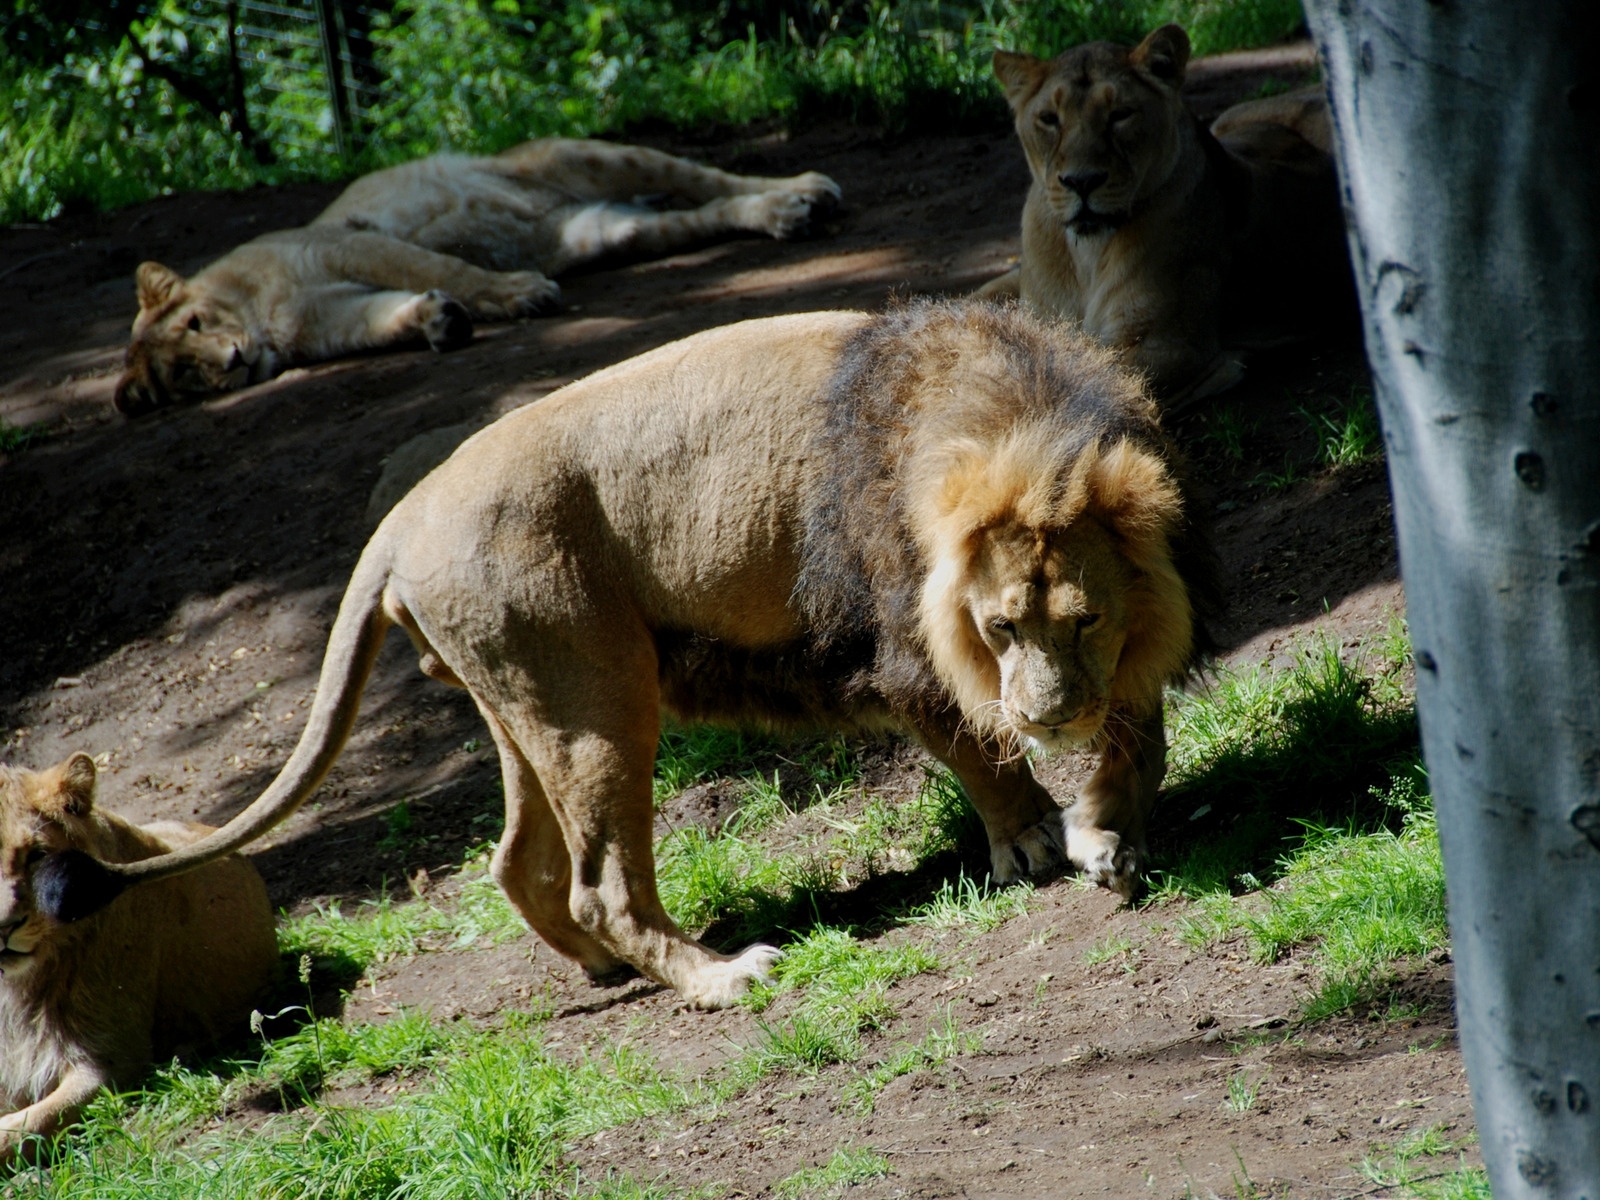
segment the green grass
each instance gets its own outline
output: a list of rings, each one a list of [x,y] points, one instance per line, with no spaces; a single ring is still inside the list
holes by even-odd
[[[1407,1200],[1492,1200],[1486,1173],[1480,1168],[1466,1166],[1461,1152],[1478,1141],[1476,1134],[1454,1139],[1443,1126],[1431,1126],[1409,1134],[1384,1154],[1368,1155],[1361,1164],[1361,1172],[1374,1185],[1372,1190]],[[1453,1158],[1454,1166],[1446,1165]]]
[[[1387,998],[1393,961],[1422,955],[1447,943],[1443,875],[1432,808],[1415,745],[1414,710],[1404,683],[1409,654],[1402,626],[1394,628],[1352,659],[1325,637],[1300,644],[1288,670],[1222,671],[1205,691],[1174,702],[1170,803],[1206,831],[1160,863],[1157,901],[1183,896],[1191,901],[1173,924],[1179,938],[1201,948],[1242,932],[1258,962],[1270,962],[1303,947],[1320,969],[1318,988],[1305,1000],[1302,1019],[1312,1020]]]
[[[817,1197],[835,1197],[854,1185],[885,1177],[890,1173],[888,1160],[868,1148],[838,1147],[827,1163],[819,1167],[802,1169],[774,1184],[773,1193],[784,1200],[810,1200]]]
[[[1227,1083],[1226,1095],[1224,1103],[1229,1110],[1237,1114],[1242,1114],[1254,1108],[1259,1095],[1260,1081],[1242,1071],[1231,1076]]]
[[[1003,887],[978,882],[963,872],[953,880],[946,880],[932,899],[910,911],[904,918],[906,924],[925,926],[940,931],[962,929],[980,933],[990,932],[1011,919],[1026,914],[1033,887],[1026,881]]]
[[[1343,657],[1339,643],[1320,634],[1296,644],[1286,667],[1217,668],[1197,692],[1168,698],[1169,770],[1164,804],[1171,833],[1154,847],[1155,895],[1198,897],[1219,890],[1252,890],[1276,877],[1276,860],[1298,838],[1304,820],[1338,821],[1350,816],[1392,816],[1369,793],[1394,777],[1391,767],[1412,755],[1417,743],[1414,703],[1405,687],[1408,667],[1404,640],[1385,639],[1370,648],[1367,660]]]
[[[775,118],[796,126],[834,115],[898,128],[1004,124],[1004,107],[987,65],[996,46],[1048,54],[1102,36],[1130,43],[1169,19],[1186,25],[1198,54],[1275,42],[1302,26],[1297,0],[1126,0],[1115,5],[1069,0],[1047,6],[1004,0],[939,5],[874,0],[769,10],[796,19],[759,28],[706,3],[671,6],[652,0],[625,0],[606,6],[497,0],[492,10],[474,0],[406,0],[374,21],[384,91],[367,116],[364,148],[348,164],[338,160],[326,127],[319,61],[311,51],[294,67],[251,68],[248,88],[277,161],[264,167],[223,123],[149,73],[130,43],[51,56],[39,67],[0,53],[0,223],[49,218],[69,206],[114,207],[171,191],[338,177],[443,149],[489,153],[531,136],[619,133],[649,121],[689,129]],[[227,63],[221,31],[196,25],[186,10],[169,5],[141,25],[146,40],[183,37],[193,62],[219,73]]]
[[[1354,388],[1346,400],[1338,403],[1332,413],[1317,413],[1301,407],[1300,412],[1310,425],[1317,438],[1317,462],[1324,467],[1341,468],[1377,460],[1382,455],[1382,438],[1370,389]]]
[[[18,452],[46,436],[43,425],[32,425],[20,427],[12,426],[0,418],[0,454],[10,454]]]

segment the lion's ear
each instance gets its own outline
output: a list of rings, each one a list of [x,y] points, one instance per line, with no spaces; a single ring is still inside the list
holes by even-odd
[[[1175,89],[1182,84],[1191,49],[1190,41],[1184,30],[1178,24],[1167,24],[1150,33],[1129,55],[1129,61],[1134,67],[1142,69]]]
[[[1165,461],[1124,438],[1094,458],[1087,476],[1087,508],[1114,530],[1131,558],[1142,567],[1147,567],[1153,557],[1165,557],[1169,552],[1169,538],[1183,520],[1183,497]]]
[[[136,270],[136,283],[140,310],[153,310],[159,308],[184,289],[184,280],[180,275],[163,265],[153,261],[145,261]]]
[[[85,817],[92,810],[96,785],[97,771],[93,760],[86,754],[79,752],[39,775],[35,803],[37,808],[47,815]]]
[[[1013,112],[1019,110],[1032,96],[1051,69],[1048,61],[1023,53],[996,50],[993,55],[992,65],[995,76],[1002,86],[1007,101]]]

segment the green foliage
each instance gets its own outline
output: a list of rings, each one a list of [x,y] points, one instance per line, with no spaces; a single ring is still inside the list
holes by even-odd
[[[1299,835],[1299,820],[1335,820],[1358,811],[1393,816],[1369,797],[1373,785],[1386,785],[1393,773],[1385,766],[1406,758],[1417,745],[1414,703],[1402,684],[1408,663],[1404,658],[1383,657],[1365,662],[1342,657],[1338,642],[1324,636],[1299,643],[1286,670],[1262,666],[1237,670],[1218,667],[1201,692],[1170,697],[1167,807],[1187,818],[1185,835],[1157,852],[1158,895],[1182,894],[1192,898],[1220,889],[1253,889],[1274,876],[1276,859]],[[1404,642],[1390,637],[1377,648],[1384,655],[1406,653]]]
[[[809,1200],[816,1197],[834,1197],[856,1184],[886,1177],[890,1172],[888,1161],[882,1156],[870,1150],[844,1146],[836,1149],[829,1161],[821,1167],[801,1169],[773,1186],[774,1194],[784,1200]]]
[[[989,932],[1015,917],[1026,914],[1034,888],[1026,881],[1002,887],[977,882],[963,872],[954,880],[946,880],[933,898],[906,915],[906,924],[927,926],[939,930],[966,929],[981,933]]]
[[[1374,460],[1382,454],[1381,435],[1371,393],[1368,389],[1355,388],[1345,402],[1339,403],[1333,413],[1316,413],[1304,408],[1300,410],[1318,438],[1317,461],[1324,466],[1338,468]]]
[[[236,93],[228,55],[226,9],[215,0],[156,0],[125,20],[73,26],[51,6],[25,2],[19,11],[35,17],[30,53],[0,55],[0,222],[47,218],[73,204],[111,207],[179,189],[232,187],[297,178],[332,178],[444,149],[491,153],[530,136],[616,133],[650,120],[687,128],[776,117],[793,123],[830,114],[897,127],[1000,123],[1005,110],[989,74],[989,56],[997,46],[1053,54],[1075,43],[1104,37],[1131,43],[1168,19],[1187,26],[1198,54],[1277,41],[1300,26],[1297,0],[1119,0],[1066,0],[1049,6],[1006,0],[930,5],[917,0],[815,1],[791,21],[787,12],[742,14],[740,5],[628,0],[606,5],[499,0],[405,0],[373,14],[371,36],[380,91],[359,111],[363,148],[349,163],[334,155],[322,62],[304,20],[251,14],[280,34],[275,44],[254,35],[243,44],[242,93]]]
[[[899,1047],[847,1086],[842,1094],[841,1107],[858,1115],[869,1115],[873,1110],[878,1093],[892,1080],[918,1071],[932,1069],[953,1058],[980,1050],[983,1041],[977,1034],[961,1031],[951,1008],[947,1004],[920,1042]]]

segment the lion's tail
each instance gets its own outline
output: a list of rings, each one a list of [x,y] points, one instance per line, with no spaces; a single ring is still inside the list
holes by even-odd
[[[180,849],[134,863],[109,865],[74,849],[47,856],[32,872],[36,909],[58,921],[74,921],[100,910],[129,886],[180,874],[230,854],[285,820],[316,790],[338,757],[353,728],[363,690],[391,622],[382,605],[389,574],[388,556],[375,542],[361,557],[343,599],[331,632],[308,722],[289,760],[267,789],[251,804],[220,829]]]

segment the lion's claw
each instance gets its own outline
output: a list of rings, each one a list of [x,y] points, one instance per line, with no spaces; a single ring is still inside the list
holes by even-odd
[[[991,845],[991,873],[997,883],[1009,883],[1028,876],[1039,875],[1062,864],[1067,858],[1062,816],[1058,813],[1052,813],[1033,826],[1025,830],[1011,841]]]
[[[1137,848],[1114,831],[1073,824],[1069,816],[1066,822],[1066,847],[1067,857],[1087,881],[1111,890],[1126,900],[1131,900],[1137,890],[1142,856]]]

